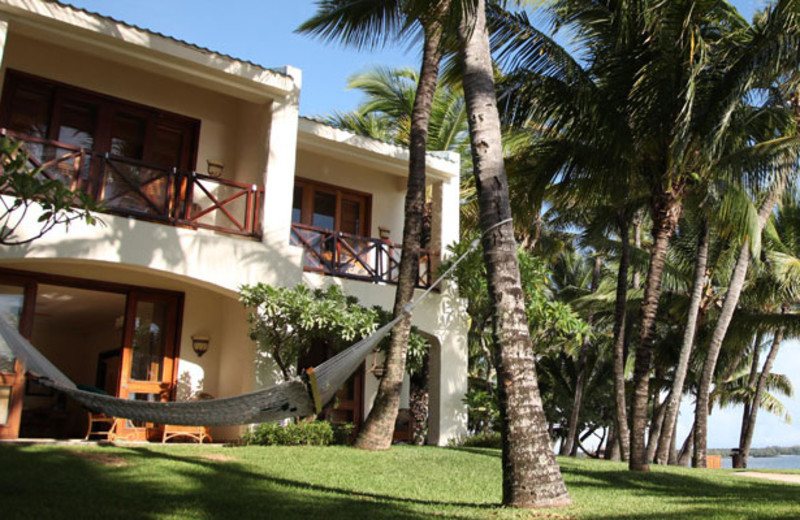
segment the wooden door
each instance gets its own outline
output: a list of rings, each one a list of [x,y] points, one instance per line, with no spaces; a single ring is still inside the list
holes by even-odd
[[[23,402],[25,379],[23,368],[20,363],[16,361],[5,344],[0,344],[0,439],[14,439],[18,438]],[[0,315],[12,325],[17,327],[24,336],[30,337],[31,315],[30,302],[35,301],[35,285],[26,285],[0,284]]]
[[[135,291],[128,295],[121,361],[121,371],[118,395],[122,398],[152,401],[166,401],[171,399],[174,393],[178,334],[179,299],[177,296]],[[127,423],[123,431],[117,431],[121,436],[134,440],[147,440],[147,428],[151,428],[155,425]]]

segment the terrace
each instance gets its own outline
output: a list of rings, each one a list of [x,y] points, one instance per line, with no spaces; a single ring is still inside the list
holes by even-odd
[[[6,129],[0,129],[0,134],[21,142],[31,168],[39,169],[44,178],[60,182],[72,190],[83,190],[101,203],[105,213],[191,229],[205,229],[224,234],[261,240],[264,188],[198,172],[166,167],[122,156],[99,152],[59,141],[44,139]],[[291,227],[290,244],[304,248],[302,267],[306,271],[375,283],[397,284],[402,245],[385,239],[372,238],[294,222]],[[418,287],[423,288],[430,286],[437,253],[423,248],[420,252]]]

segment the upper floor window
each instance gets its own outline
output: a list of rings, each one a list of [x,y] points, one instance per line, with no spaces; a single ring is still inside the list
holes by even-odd
[[[304,224],[327,230],[332,230],[359,236],[369,236],[369,225],[368,218],[371,201],[371,195],[303,179],[299,179],[295,182],[292,216],[292,222]]]
[[[0,126],[41,139],[52,140],[93,151],[183,170],[194,170],[200,121],[186,117],[14,71],[9,69],[6,76],[0,112]]]

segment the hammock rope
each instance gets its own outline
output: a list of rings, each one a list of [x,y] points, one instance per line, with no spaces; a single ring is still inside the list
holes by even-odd
[[[375,332],[310,370],[306,377],[294,379],[268,388],[237,396],[204,400],[156,402],[121,398],[81,389],[48,360],[4,318],[0,315],[0,334],[13,355],[22,363],[25,371],[40,384],[65,393],[93,412],[101,412],[113,417],[162,424],[193,426],[228,426],[277,421],[288,418],[315,415],[333,398],[338,390],[351,376],[394,326],[411,313],[443,279],[447,277],[467,255],[478,246],[480,239],[475,239],[467,250],[415,300],[406,306],[401,314]],[[493,229],[512,220],[508,219],[486,229],[484,235]]]

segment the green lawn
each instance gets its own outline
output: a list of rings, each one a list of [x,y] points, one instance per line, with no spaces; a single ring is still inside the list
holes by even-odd
[[[394,447],[390,452],[372,453],[341,447],[318,448],[182,446],[78,447],[0,445],[0,516],[4,519],[71,519],[75,518],[176,519],[318,518],[323,520],[344,519],[506,518],[591,519],[626,518],[659,520],[692,518],[759,519],[800,518],[800,486],[747,479],[722,470],[694,470],[656,467],[650,474],[631,474],[619,463],[564,459],[560,461],[574,504],[571,508],[532,513],[499,508],[501,477],[499,452],[494,450]]]

